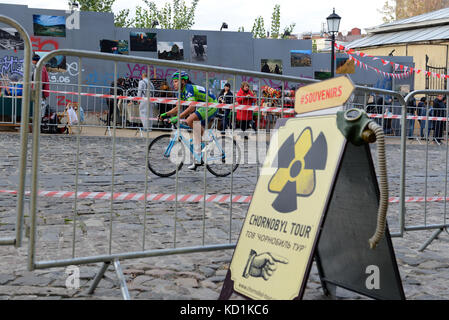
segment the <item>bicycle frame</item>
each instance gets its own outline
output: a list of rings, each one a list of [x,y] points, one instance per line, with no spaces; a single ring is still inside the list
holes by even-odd
[[[188,146],[188,148],[190,152],[194,157],[196,161],[197,162],[201,162],[206,145],[203,146],[203,142],[202,144],[202,150],[200,154],[194,151],[194,144],[190,141],[185,138],[180,132],[178,136],[178,132],[177,129],[174,133],[173,137],[170,141],[168,146],[164,153],[164,156],[168,158],[175,143],[178,139],[186,146]],[[210,138],[211,137],[213,138],[212,139],[215,144],[218,148],[221,153],[222,154],[221,159],[225,158],[225,153],[223,149],[219,143],[218,143],[217,139],[213,133],[212,129],[208,129],[207,132]],[[191,128],[181,124],[180,123],[180,128],[183,129],[189,129]]]

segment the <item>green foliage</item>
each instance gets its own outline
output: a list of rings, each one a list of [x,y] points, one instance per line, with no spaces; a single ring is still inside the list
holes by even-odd
[[[279,38],[280,24],[280,5],[278,4],[276,4],[273,10],[271,21],[271,37],[275,39]]]
[[[238,28],[238,32],[244,32],[244,27],[242,26]]]
[[[153,21],[157,20],[162,29],[183,29],[188,30],[193,26],[195,17],[195,11],[199,0],[192,0],[192,3],[190,7],[186,4],[184,0],[172,0],[172,3],[166,2],[164,6],[159,10],[153,1],[143,0],[147,7],[145,8],[137,5],[136,11],[135,26],[138,28],[152,28]]]
[[[162,29],[191,29],[194,23],[195,13],[199,0],[192,0],[190,6],[186,5],[185,0],[171,0],[171,2],[167,2],[160,10],[153,1],[143,0],[145,6],[136,6],[135,18],[131,19],[129,15],[131,9],[124,9],[115,14],[114,24],[119,27],[153,28],[153,21],[158,21],[159,25]],[[78,0],[81,11],[112,12],[112,7],[116,0]]]
[[[116,27],[129,28],[133,26],[134,24],[134,20],[129,18],[129,14],[130,10],[128,9],[124,9],[117,12],[119,13],[115,15],[114,19],[114,23]]]
[[[76,0],[76,2],[78,2],[80,6],[80,11],[85,11],[104,12],[112,12],[112,6],[115,2],[117,0]],[[69,3],[73,2],[75,1],[69,1]]]
[[[384,23],[388,23],[394,21],[395,19],[395,8],[394,4],[392,5],[390,5],[389,0],[386,0],[383,6],[380,10],[378,8],[377,11],[382,15],[382,19]]]
[[[254,38],[265,38],[267,37],[264,23],[264,20],[262,16],[260,16],[255,19],[252,29],[252,33]]]
[[[296,24],[294,22],[288,26],[284,28],[284,33],[280,34],[281,21],[280,6],[279,4],[276,4],[273,9],[271,20],[270,38],[274,39],[278,39],[280,38],[285,39],[289,37],[285,34],[291,34]],[[260,16],[255,19],[252,30],[253,36],[255,38],[267,38],[267,32],[266,32],[263,18]]]
[[[296,23],[291,23],[290,25],[284,28],[284,31],[282,37],[284,39],[288,39],[288,37],[291,33],[292,34],[294,27],[295,29]]]

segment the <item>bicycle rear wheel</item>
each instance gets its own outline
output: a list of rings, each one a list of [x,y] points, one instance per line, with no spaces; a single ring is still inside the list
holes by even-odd
[[[173,175],[176,173],[176,169],[180,170],[183,164],[185,154],[183,144],[179,141],[172,141],[173,139],[168,133],[155,138],[149,145],[148,150],[148,167],[151,172],[160,177],[168,177]]]
[[[209,143],[206,148],[206,166],[209,172],[216,176],[221,177],[225,177],[231,174],[231,172],[236,170],[240,162],[241,156],[241,152],[235,140],[229,137],[225,136],[220,136],[222,137],[217,137],[215,141]]]

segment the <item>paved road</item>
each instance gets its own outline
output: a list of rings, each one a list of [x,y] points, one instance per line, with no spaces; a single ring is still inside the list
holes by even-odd
[[[71,258],[73,251],[73,233],[75,229],[75,242],[74,253],[76,257],[135,251],[233,242],[237,240],[248,205],[208,203],[180,203],[176,207],[174,202],[149,202],[145,208],[141,202],[80,199],[76,204],[77,216],[74,216],[74,200],[51,198],[39,198],[38,223],[38,238],[36,250],[36,261]],[[217,299],[232,256],[232,250],[121,261],[132,299]],[[0,299],[121,299],[117,278],[111,266],[94,295],[87,294],[87,289],[100,267],[99,263],[80,266],[81,287],[77,290],[67,290],[65,268],[60,267],[29,272],[27,268],[28,237],[22,248],[0,247]],[[417,250],[431,235],[432,231],[406,232],[403,238],[392,238],[407,299],[449,299],[449,235],[444,232],[423,253]],[[117,137],[114,183],[114,192],[144,192],[146,179],[150,193],[176,193],[176,187],[174,178],[160,178],[147,173],[144,166],[147,140],[129,133]],[[41,150],[39,180],[41,190],[75,190],[75,176],[77,140],[74,136],[43,135],[40,142]],[[79,176],[78,191],[111,191],[112,146],[110,137],[84,134],[80,139]],[[0,138],[0,189],[18,189],[19,134],[2,132]],[[206,171],[207,183],[205,187],[203,168],[192,174],[185,167],[179,174],[178,194],[226,194],[230,192],[231,178],[216,178]],[[425,195],[426,145],[410,144],[407,156],[407,196]],[[446,146],[429,145],[428,185],[427,196],[445,194],[444,178]],[[442,222],[444,217],[444,204],[407,204],[407,225]],[[239,167],[233,178],[233,194],[252,195],[257,179],[257,166],[248,164]],[[0,237],[13,236],[15,219],[15,196],[0,194]],[[390,196],[399,196],[399,146],[393,139],[387,146]],[[314,264],[304,299],[324,299],[317,271]],[[392,204],[389,208],[389,222],[392,233],[398,230],[398,205]],[[337,293],[340,299],[365,299],[359,295],[340,289]],[[26,212],[26,225],[29,225],[29,216]],[[424,211],[428,216],[424,222]]]

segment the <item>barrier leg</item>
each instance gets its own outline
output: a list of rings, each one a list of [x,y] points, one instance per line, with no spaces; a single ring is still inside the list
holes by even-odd
[[[115,259],[114,262],[114,267],[116,271],[116,273],[120,283],[120,289],[124,300],[130,300],[130,297],[128,289],[126,284],[126,280],[123,274],[120,263],[118,259]]]
[[[433,240],[435,240],[444,229],[445,228],[441,228],[437,230],[436,230],[428,240],[420,247],[418,251],[422,252],[426,249],[428,245],[430,245]]]
[[[101,280],[103,277],[103,276],[110,264],[109,260],[108,262],[104,262],[100,270],[95,277],[93,282],[88,291],[88,294],[93,294],[93,293]]]

